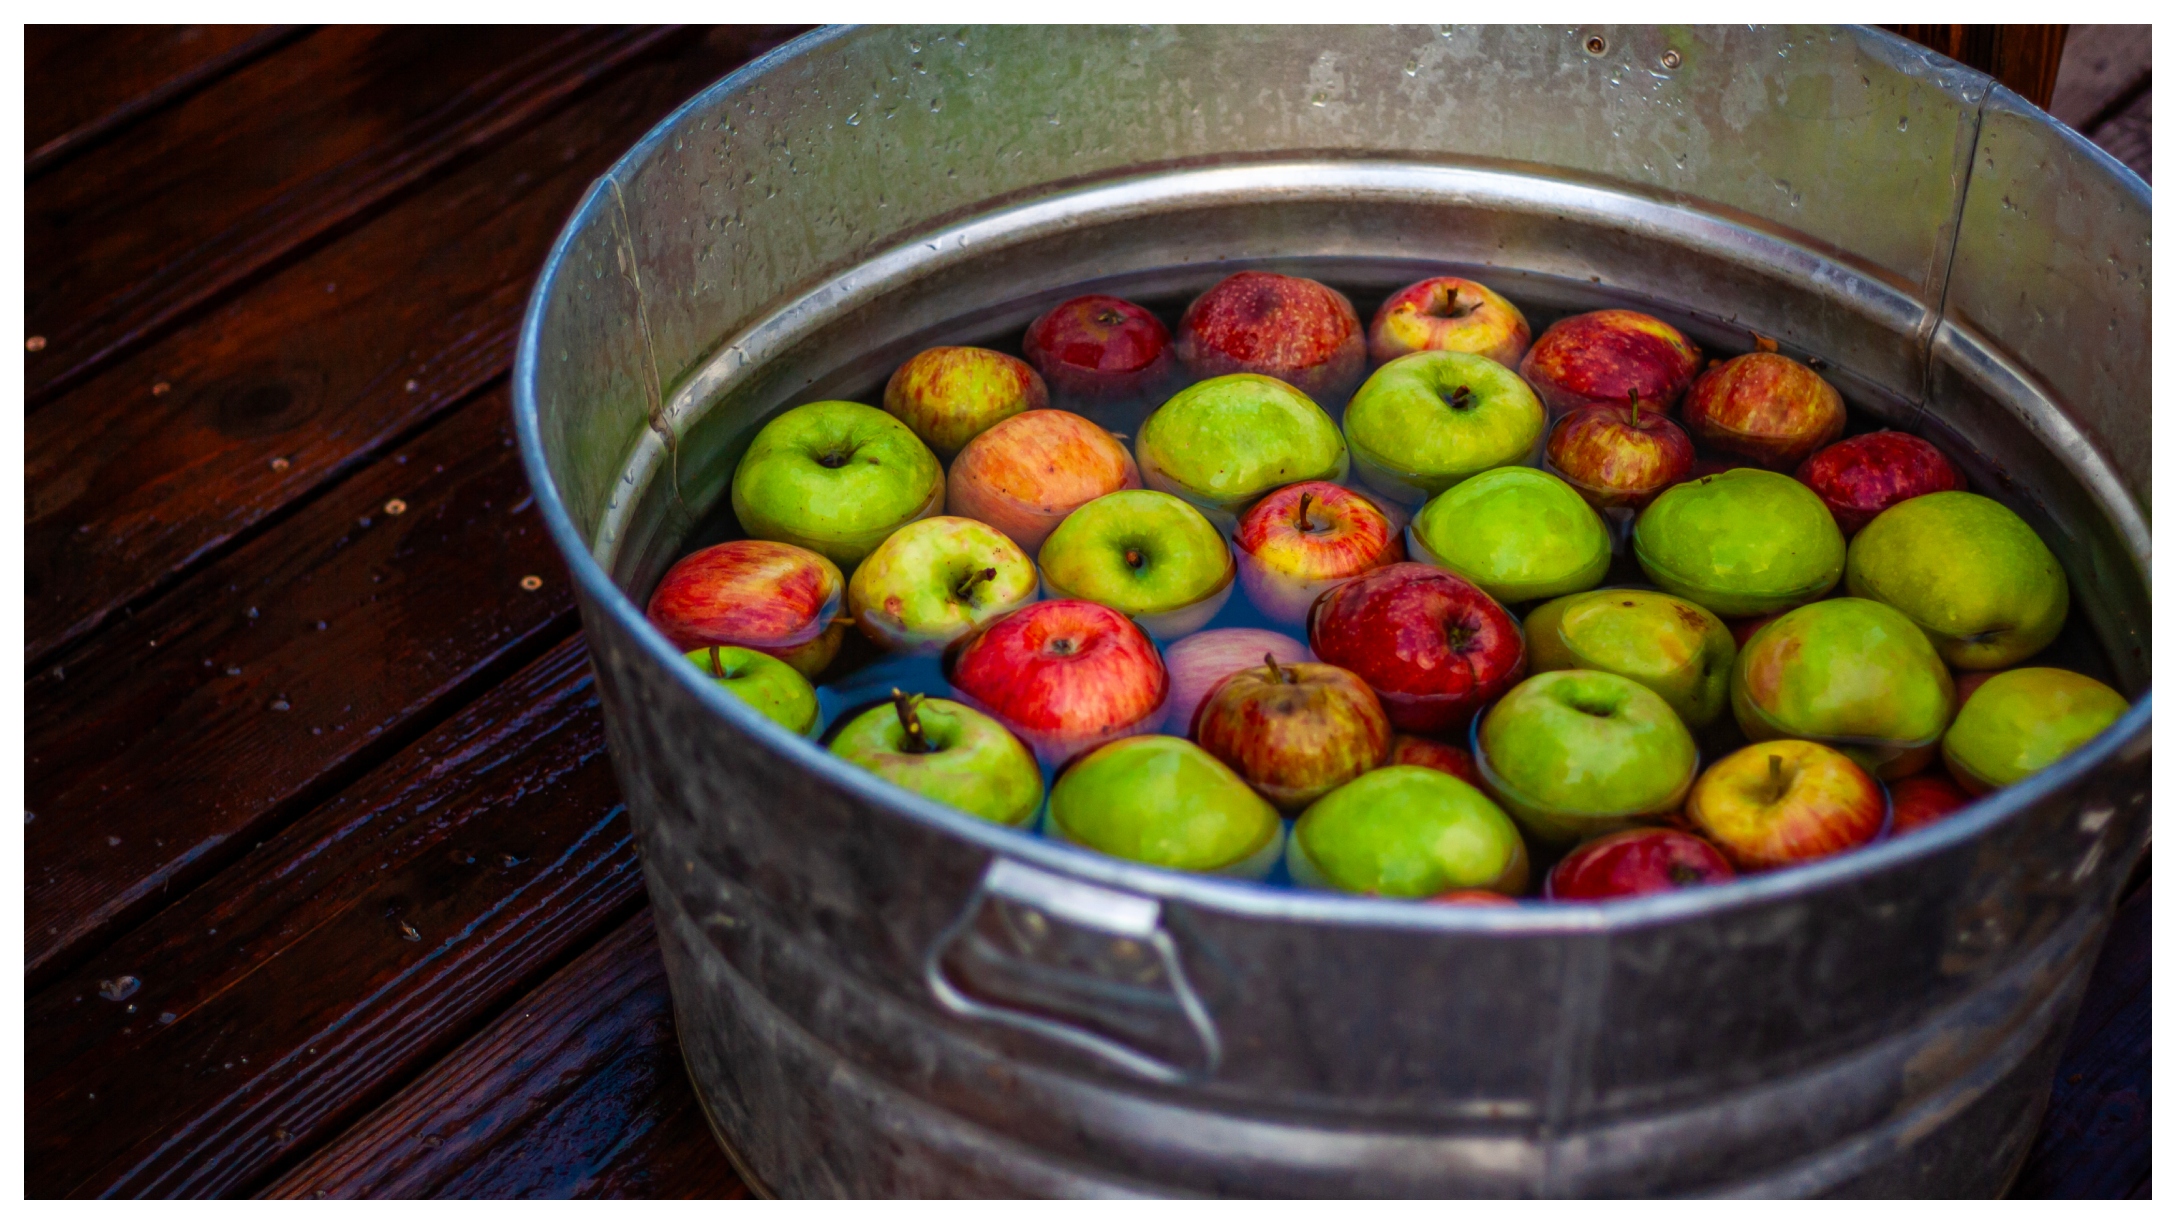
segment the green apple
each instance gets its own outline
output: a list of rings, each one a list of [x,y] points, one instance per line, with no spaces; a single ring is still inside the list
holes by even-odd
[[[1379,368],[1352,397],[1345,410],[1344,431],[1356,473],[1371,488],[1405,504],[1416,505],[1487,469],[1523,463],[1532,455],[1547,423],[1546,411],[1532,390],[1511,370],[1486,357],[1461,352],[1425,351],[1398,357]]]
[[[1193,506],[1169,493],[1136,489],[1106,494],[1071,512],[1043,544],[1038,557],[1045,584],[1053,598],[1079,598],[1102,604],[1128,615],[1154,636],[1169,640],[1193,632],[1214,616],[1229,596],[1237,569],[1223,535]]]
[[[1896,608],[1869,600],[1846,597],[1819,601],[1782,614],[1756,631],[1738,656],[1731,682],[1731,703],[1739,725],[1749,740],[1801,739],[1828,743],[1881,779],[1899,779],[1926,768],[1957,706],[1953,678],[1925,634]]]
[[[713,646],[686,652],[686,659],[712,680],[754,708],[757,712],[797,735],[809,735],[816,727],[819,716],[818,698],[810,682],[794,667],[770,655],[749,648],[734,646]]]
[[[1274,866],[1282,851],[1283,827],[1277,811],[1228,767],[1193,742],[1170,736],[1150,735],[1124,738],[1099,747],[1076,761],[1058,780],[1051,793],[1047,830],[1053,835],[1122,859],[1173,869],[1261,878]]]
[[[994,823],[1019,827],[1037,813],[1044,795],[1042,776],[1031,752],[994,719],[960,703],[942,699],[910,696],[894,690],[894,701],[867,710],[850,721],[833,739],[830,752],[896,785]]]
[[[1365,773],[1312,803],[1295,824],[1286,859],[1295,883],[1308,887],[1394,897],[1427,898],[1455,890],[1480,889],[1515,896],[1526,890],[1529,855],[1516,827],[1499,806],[1473,786],[1447,773],[1416,765],[1392,765]]]
[[[2123,716],[2130,704],[2120,693],[2100,681],[2063,669],[2036,667],[2004,671],[1986,680],[1966,700],[1942,740],[1942,756],[1951,773],[1965,789],[1977,795],[2021,781],[2081,747]]]
[[[1602,671],[1575,669],[1534,675],[1512,690],[1483,716],[1476,738],[1476,760],[1489,791],[1531,835],[1551,843],[1569,843],[1656,819],[1678,807],[1693,782],[1699,755],[1689,732],[1668,703],[1636,681]]]
[[[1722,617],[1760,616],[1818,599],[1834,587],[1845,566],[1845,542],[1828,508],[1809,487],[1788,476],[1753,468],[1738,468],[1672,486],[1640,513],[1633,530],[1634,552],[1643,570],[1664,590],[1691,600]]]
[[[1342,481],[1350,465],[1345,443],[1335,424],[1307,395],[1287,383],[1265,375],[1240,373],[1206,379],[1182,390],[1157,409],[1141,426],[1135,448],[1143,482],[1150,488],[1177,495],[1212,515],[1221,529],[1230,530],[1247,506],[1278,487],[1306,480]]]
[[[849,570],[901,525],[939,512],[944,504],[944,472],[936,457],[905,423],[876,408],[846,401],[823,401],[792,408],[767,423],[757,434],[734,471],[730,501],[743,530],[753,538],[782,541],[811,549]]]
[[[862,633],[881,648],[897,652],[933,654],[1036,598],[1038,579],[1035,565],[1013,540],[992,526],[967,518],[940,515],[911,523],[894,532],[859,564],[848,587],[848,605]]]
[[[1464,576],[1504,605],[1549,598],[1591,588],[1607,574],[1611,559],[1610,533],[1603,521],[1574,488],[1554,475],[1529,467],[1500,467],[1473,476],[1428,501],[1414,519],[1410,529],[1423,558]]]
[[[1853,539],[1845,579],[1849,593],[1895,606],[1925,631],[1945,660],[1961,670],[1993,670],[2008,667],[2037,653],[2059,634],[2068,612],[2069,590],[2063,568],[2038,535],[2012,511],[1994,500],[1968,492],[1944,491],[1905,500],[1882,512]]]
[[[1728,706],[1730,675],[1738,649],[1729,628],[1714,614],[1688,600],[1657,591],[1608,588],[1559,597],[1533,611],[1524,621],[1530,669],[1535,673],[1574,669],[1604,671],[1637,681],[1664,699],[1690,728],[1703,729],[1713,724]]]

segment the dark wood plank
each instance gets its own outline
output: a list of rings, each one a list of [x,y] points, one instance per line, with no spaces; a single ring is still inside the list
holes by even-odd
[[[163,588],[280,508],[311,494],[468,396],[507,368],[526,292],[554,235],[590,182],[658,119],[766,43],[760,32],[729,30],[690,43],[673,56],[637,67],[595,94],[281,272],[229,304],[97,376],[26,421],[26,658],[36,664],[96,627],[124,605]]]
[[[512,436],[510,403],[503,385],[140,611],[115,632],[97,635],[26,686],[26,966],[33,989],[121,927],[228,864],[258,840],[547,645],[574,630],[573,602],[563,566],[538,519]]]
[[[2011,1192],[2015,1198],[2122,1198],[2151,1183],[2151,884],[2135,893],[2119,910],[2059,1068],[2052,1098],[2034,1147]]]
[[[2053,95],[2047,107],[2051,115],[2084,134],[2135,95],[2151,75],[2151,27],[2140,25],[2073,25],[2069,30]]]
[[[669,993],[649,913],[645,911],[588,951],[361,1122],[267,1189],[267,1198],[424,1197],[742,1197],[746,1192],[710,1134],[683,1068],[673,1027]]]
[[[170,105],[302,33],[298,27],[251,25],[33,25],[24,27],[25,65],[24,77],[26,176],[35,177],[162,106]]]
[[[2054,91],[2068,26],[2061,25],[1929,24],[1925,25],[1888,25],[1881,27],[1910,38],[1968,66],[1987,73],[2037,105],[2046,108]]]
[[[607,759],[594,688],[580,640],[571,638],[416,744],[26,1004],[25,1187],[30,1195],[200,1196],[250,1191],[362,1115],[578,951],[637,910],[642,887],[630,832]]]
[[[28,184],[25,196],[25,327],[44,344],[26,355],[27,398],[36,404],[307,243],[465,157],[529,126],[580,90],[672,37],[669,29],[609,30],[503,26],[478,29],[333,27],[323,30],[138,123],[128,133]]]
[[[2124,107],[2096,126],[2088,135],[2111,155],[2128,166],[2149,183],[2152,179],[2152,94],[2150,87],[2133,96]]]

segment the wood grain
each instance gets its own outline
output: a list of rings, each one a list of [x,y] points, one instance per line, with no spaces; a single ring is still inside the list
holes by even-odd
[[[649,913],[643,912],[509,1008],[502,1017],[264,1192],[268,1198],[408,1197],[741,1197],[746,1193],[708,1129],[680,1059],[665,975]]]
[[[303,33],[299,27],[252,25],[28,25],[24,27],[26,177],[37,176],[149,114],[170,105]]]
[[[2061,25],[1932,24],[1926,25],[1886,25],[1881,28],[1891,30],[1989,75],[2043,109],[2048,106],[2054,90],[2068,26]]]
[[[2086,134],[2145,87],[2150,77],[2152,57],[2151,26],[2138,25],[2075,25],[2069,29],[2053,94],[2047,108],[2052,116]]]
[[[631,837],[607,758],[592,680],[579,639],[570,639],[449,722],[26,1004],[25,1185],[29,1195],[204,1195],[248,1192],[353,1121],[596,937],[635,912],[642,888]]]
[[[129,132],[29,183],[25,196],[25,327],[44,347],[26,355],[27,397],[35,405],[306,244],[463,158],[522,130],[581,90],[670,39],[672,30],[605,30],[507,26],[450,32],[434,27],[380,28],[329,27],[136,124]]]
[[[412,442],[149,605],[112,633],[98,635],[26,685],[26,966],[33,989],[119,928],[223,867],[264,836],[575,627],[565,568],[537,517],[515,446],[504,383]]]

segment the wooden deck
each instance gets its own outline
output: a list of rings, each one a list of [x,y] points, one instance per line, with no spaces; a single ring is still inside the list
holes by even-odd
[[[511,438],[506,380],[521,307],[549,243],[591,180],[679,102],[793,31],[772,27],[690,29],[30,28],[26,38],[26,1192],[32,1195],[738,1196],[744,1190],[708,1133],[678,1058],[667,992],[565,573],[539,526]],[[2122,1196],[2150,1189],[2150,884],[2123,905],[2018,1193]],[[2144,173],[2150,171],[2150,66],[2146,40],[2075,28],[2054,106]]]

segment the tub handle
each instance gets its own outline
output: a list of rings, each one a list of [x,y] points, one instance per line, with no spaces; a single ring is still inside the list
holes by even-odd
[[[924,961],[927,986],[943,1008],[963,1017],[1009,1026],[1091,1054],[1120,1069],[1155,1082],[1173,1084],[1198,1080],[1213,1075],[1221,1059],[1221,1042],[1214,1022],[1186,975],[1173,940],[1161,926],[1161,904],[1157,900],[1084,883],[1000,857],[992,861],[959,914],[934,941]],[[977,998],[964,991],[946,966],[946,955],[974,929],[994,897],[1041,919],[1031,921],[1039,931],[1051,920],[1115,941],[1113,946],[1152,950],[1167,990],[1200,1048],[1200,1066],[1188,1069],[1052,1013],[1062,1008],[1091,1019],[1097,1015],[1097,1001],[1077,990],[1055,1008],[1046,997],[1038,1011]]]

